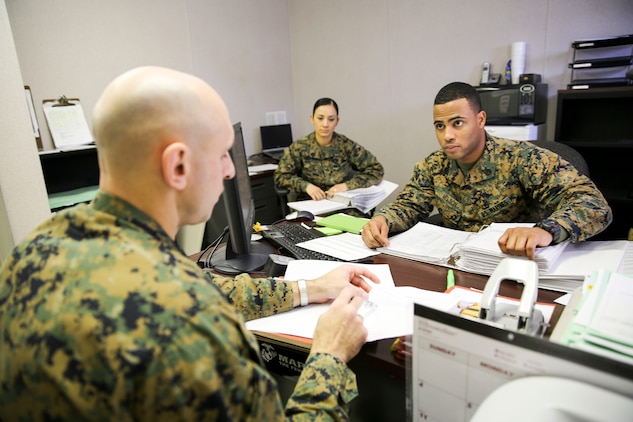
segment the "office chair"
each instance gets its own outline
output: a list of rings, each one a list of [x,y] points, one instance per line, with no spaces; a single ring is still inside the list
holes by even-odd
[[[544,148],[556,153],[571,164],[582,174],[590,177],[588,166],[583,156],[576,150],[572,147],[561,142],[553,141],[529,141],[539,147]]]
[[[285,216],[289,213],[289,209],[287,204],[288,202],[288,196],[290,192],[287,188],[283,188],[276,185],[275,184],[274,188],[278,198],[278,202],[283,216]]]

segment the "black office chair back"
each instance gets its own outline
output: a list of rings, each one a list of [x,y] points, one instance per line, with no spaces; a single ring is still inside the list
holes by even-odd
[[[529,141],[539,147],[547,149],[556,153],[571,164],[582,174],[590,177],[588,166],[585,159],[579,152],[569,145],[560,142],[552,141]]]

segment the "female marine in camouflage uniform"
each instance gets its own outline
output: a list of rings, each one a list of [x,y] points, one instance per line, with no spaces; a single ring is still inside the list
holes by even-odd
[[[373,154],[344,135],[334,132],[339,120],[337,103],[329,98],[320,98],[315,104],[310,118],[315,130],[310,134],[295,141],[285,152],[275,173],[275,182],[277,186],[290,189],[293,199],[307,199],[320,200],[351,189],[368,187],[381,182],[385,170]]]

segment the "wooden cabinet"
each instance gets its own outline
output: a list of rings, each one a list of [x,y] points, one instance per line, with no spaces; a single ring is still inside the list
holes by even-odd
[[[633,87],[618,87],[563,90],[558,91],[555,139],[571,146],[581,153],[587,162],[591,177],[606,198],[613,210],[614,220],[610,227],[595,239],[627,239],[629,228],[633,228],[633,172],[630,167],[633,162],[633,126],[631,122],[633,115]]]

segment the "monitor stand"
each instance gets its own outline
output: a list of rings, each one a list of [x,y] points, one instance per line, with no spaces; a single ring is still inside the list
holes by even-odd
[[[276,253],[276,250],[270,245],[256,241],[250,243],[250,252],[247,254],[236,254],[225,245],[222,246],[216,250],[211,258],[211,269],[225,275],[235,275],[243,273],[248,273],[255,272],[262,269],[266,263],[270,254]]]

